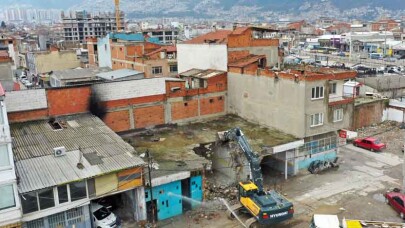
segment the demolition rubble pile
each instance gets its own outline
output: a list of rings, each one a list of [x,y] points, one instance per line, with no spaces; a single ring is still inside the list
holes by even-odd
[[[205,190],[206,198],[207,201],[212,201],[217,199],[222,198],[226,200],[232,205],[237,203],[238,190],[237,190],[236,186],[214,185],[216,184],[207,181],[206,184]]]

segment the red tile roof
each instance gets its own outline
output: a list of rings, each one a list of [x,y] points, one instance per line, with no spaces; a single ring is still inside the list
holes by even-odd
[[[233,32],[232,30],[232,35],[240,35],[242,34],[250,28],[251,27],[237,27]]]
[[[250,54],[252,55],[247,56],[232,62],[228,64],[228,66],[233,67],[244,67],[255,62],[256,62],[261,59],[267,57],[264,55],[254,55]]]
[[[170,52],[177,52],[177,47],[175,46],[164,46],[154,51],[150,52],[145,55],[149,56],[163,51]]]
[[[216,30],[218,31],[211,32],[194,38],[190,40],[183,42],[186,44],[200,44],[209,43],[226,44],[228,35],[232,33],[232,31],[230,30]]]

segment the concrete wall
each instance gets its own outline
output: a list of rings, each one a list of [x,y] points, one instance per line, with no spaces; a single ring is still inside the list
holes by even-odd
[[[391,108],[384,109],[382,121],[386,121],[387,120],[399,122],[404,122],[404,112],[400,110],[392,108]]]
[[[53,51],[51,52],[41,53],[35,54],[35,58],[36,72],[34,73],[43,73],[53,71],[71,69],[76,68],[81,66],[80,61],[77,57],[76,52],[74,51]]]
[[[251,121],[260,123],[266,126],[276,128],[300,138],[305,138],[305,114],[305,104],[304,100],[305,94],[305,84],[302,82],[298,83],[293,80],[276,79],[271,77],[243,75],[234,73],[228,73],[228,109],[230,113],[236,114]]]
[[[177,49],[178,71],[181,73],[193,68],[202,69],[213,69],[218,70],[227,71],[228,60],[227,57],[227,45],[209,44],[178,44]]]
[[[106,35],[108,36],[102,38],[98,38],[97,44],[98,58],[99,67],[107,67],[112,68],[111,55],[111,50],[110,46],[109,35]]]

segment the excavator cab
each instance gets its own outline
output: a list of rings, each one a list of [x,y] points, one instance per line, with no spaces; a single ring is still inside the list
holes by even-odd
[[[245,181],[247,182],[239,182],[239,196],[242,197],[250,197],[254,195],[254,194],[258,192],[258,188],[254,183],[250,181]]]

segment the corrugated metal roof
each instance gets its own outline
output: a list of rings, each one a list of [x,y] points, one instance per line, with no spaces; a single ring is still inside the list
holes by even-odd
[[[81,114],[83,115],[67,116],[56,119],[64,126],[63,130],[53,130],[49,123],[45,120],[11,124],[11,134],[14,138],[13,145],[13,151],[16,162],[16,172],[20,179],[19,190],[22,193],[36,190],[96,176],[115,171],[143,165],[144,161],[136,155],[133,147],[128,144],[109,128],[98,118],[89,114]],[[56,157],[55,158],[53,148],[64,146],[66,149],[66,156]],[[89,162],[84,154],[91,154],[91,157],[97,156],[99,160]],[[83,169],[77,168],[77,164],[80,160],[84,167]]]
[[[143,78],[143,72],[138,71],[129,69],[118,69],[120,70],[116,70],[108,72],[104,72],[96,74],[96,76],[102,78],[106,80],[110,80],[119,79],[131,76],[139,75],[141,76],[140,79]]]
[[[59,79],[76,79],[93,78],[98,74],[105,72],[111,71],[111,69],[107,67],[103,67],[105,68],[90,68],[68,69],[64,70],[54,71],[51,76],[52,77]]]

